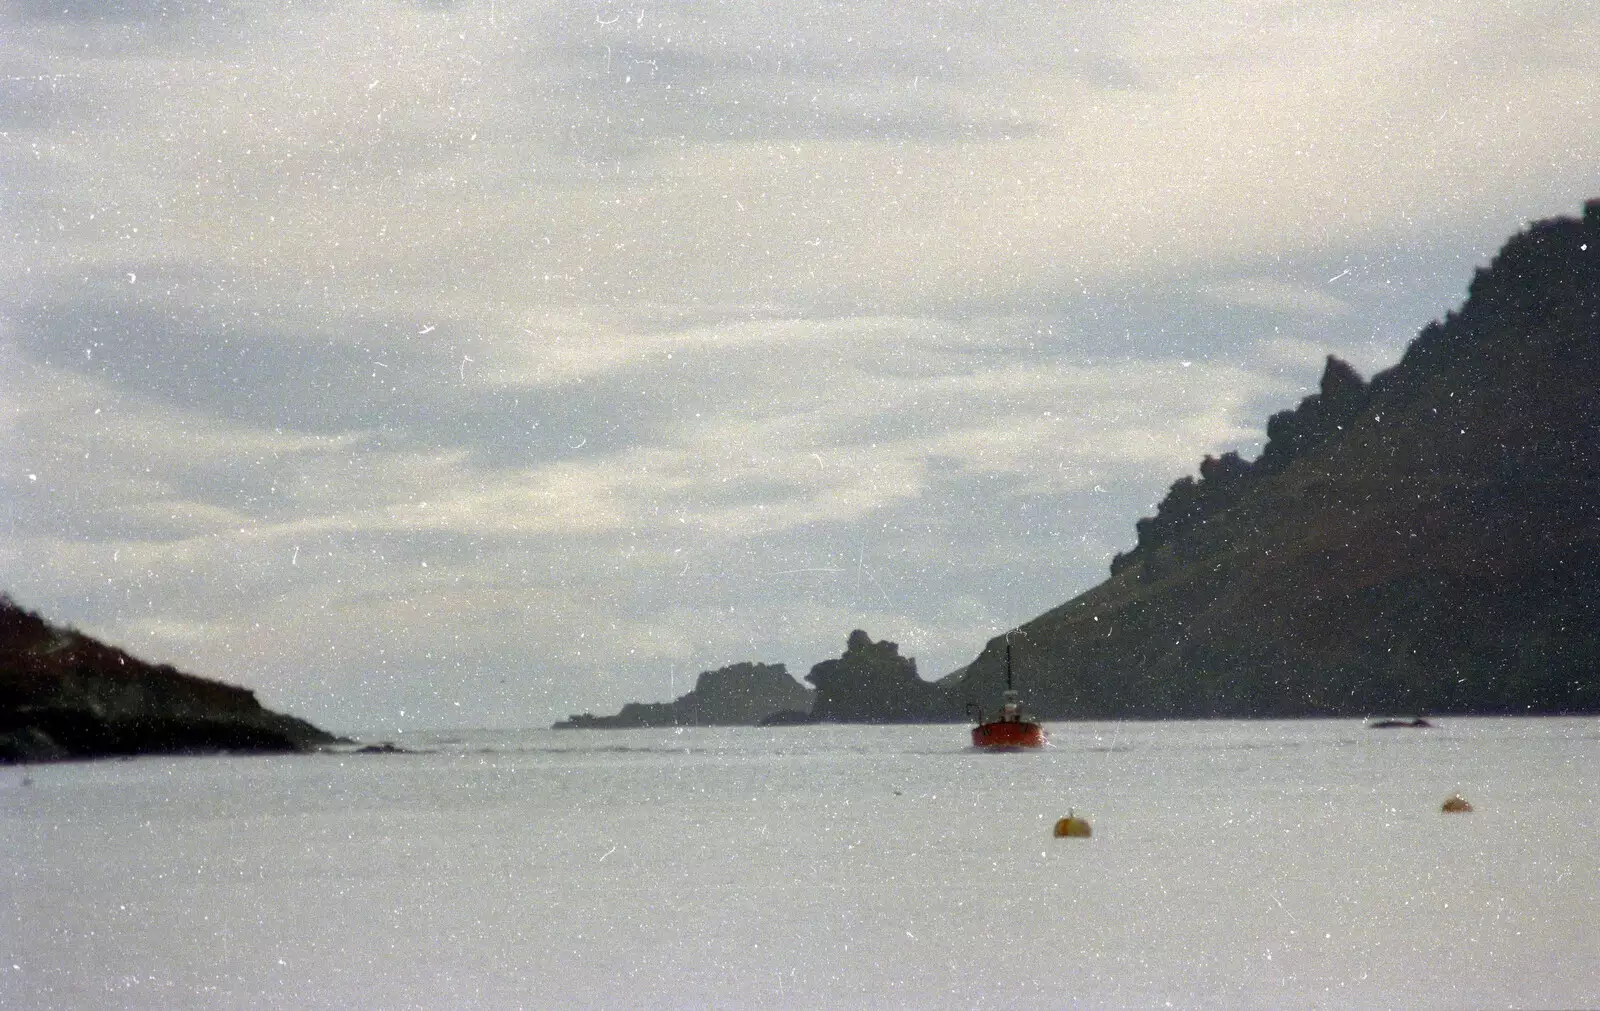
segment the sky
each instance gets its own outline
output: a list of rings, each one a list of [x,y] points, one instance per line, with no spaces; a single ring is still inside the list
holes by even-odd
[[[0,8],[0,589],[24,606],[149,659],[254,689],[265,704],[345,732],[526,725],[683,694],[698,672],[741,661],[784,662],[796,677],[841,652],[852,628],[897,642],[930,680],[968,663],[988,639],[1096,585],[1170,484],[1212,453],[1259,453],[1266,419],[1314,389],[1327,353],[1370,373],[1392,365],[1421,326],[1459,304],[1472,274],[1513,231],[1600,195],[1600,12],[1563,2],[884,3],[206,2],[202,0],[8,0]]]

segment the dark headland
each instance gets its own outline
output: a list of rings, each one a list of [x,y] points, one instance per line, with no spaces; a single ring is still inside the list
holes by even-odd
[[[169,666],[153,666],[77,632],[56,627],[0,595],[0,762],[26,762],[154,754],[299,752],[338,742],[337,738],[299,719],[267,710],[245,689],[184,674]]]
[[[1108,581],[1026,623],[1011,635],[1016,675],[1033,710],[1049,718],[1310,717],[1379,714],[1543,714],[1600,712],[1600,201],[1590,201],[1581,219],[1542,220],[1507,242],[1488,268],[1477,270],[1462,308],[1423,328],[1397,365],[1367,381],[1330,356],[1317,393],[1268,420],[1265,450],[1252,462],[1231,454],[1201,462],[1199,477],[1177,480],[1153,517],[1138,521],[1136,547],[1113,560]],[[997,638],[946,688],[952,700],[997,695],[1003,676],[1003,644]]]
[[[1589,201],[1582,217],[1541,220],[1514,237],[1472,279],[1465,304],[1422,329],[1397,365],[1367,380],[1330,355],[1316,393],[1268,419],[1265,449],[1255,461],[1228,452],[1175,482],[1153,516],[1137,521],[1137,545],[1113,559],[1108,580],[1010,632],[1014,675],[1033,713],[1047,719],[1362,717],[1374,714],[1547,714],[1600,712],[1600,201]],[[840,659],[817,664],[809,679],[819,687],[808,719],[857,722],[961,719],[970,700],[993,709],[1004,686],[1004,638],[992,639],[972,662],[939,682],[924,682],[894,648],[857,631]]]
[[[816,689],[806,689],[787,674],[785,665],[742,663],[700,674],[695,690],[669,703],[627,703],[614,717],[580,713],[553,725],[553,729],[606,729],[675,726],[748,725],[780,726],[820,722],[934,722],[945,720],[947,704],[939,687],[918,677],[914,659],[900,656],[896,642],[875,642],[864,631],[851,632],[842,657],[815,664],[806,678]]]

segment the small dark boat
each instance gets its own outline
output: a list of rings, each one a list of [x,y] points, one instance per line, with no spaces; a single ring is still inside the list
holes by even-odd
[[[1008,640],[1006,646],[1006,668],[1007,688],[1003,694],[1001,710],[996,719],[985,721],[980,708],[977,712],[977,725],[971,729],[973,747],[989,750],[1013,750],[1044,748],[1048,736],[1042,725],[1032,720],[1021,708],[1019,693],[1014,689],[1010,645]]]

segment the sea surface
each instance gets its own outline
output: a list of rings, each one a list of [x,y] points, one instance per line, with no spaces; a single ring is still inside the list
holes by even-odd
[[[403,1009],[531,1008],[1600,1007],[1600,718],[1441,719],[1433,730],[1373,730],[1356,721],[1052,723],[1052,747],[1038,753],[976,754],[963,726],[731,728],[635,731],[486,731],[415,734],[396,742],[419,753],[150,759],[0,768],[0,1008],[170,1008]],[[1054,838],[1052,825],[1070,812],[1091,822],[1092,838]],[[1441,802],[1458,792],[1474,806],[1470,814],[1441,814]]]

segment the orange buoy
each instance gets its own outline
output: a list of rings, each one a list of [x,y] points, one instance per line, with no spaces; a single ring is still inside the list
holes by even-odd
[[[1083,838],[1091,837],[1092,833],[1091,825],[1087,820],[1074,816],[1069,811],[1069,816],[1059,819],[1055,824],[1053,833],[1055,837],[1060,838],[1068,837]]]
[[[1468,813],[1473,811],[1472,805],[1458,794],[1455,794],[1444,801],[1441,809],[1443,813]]]

